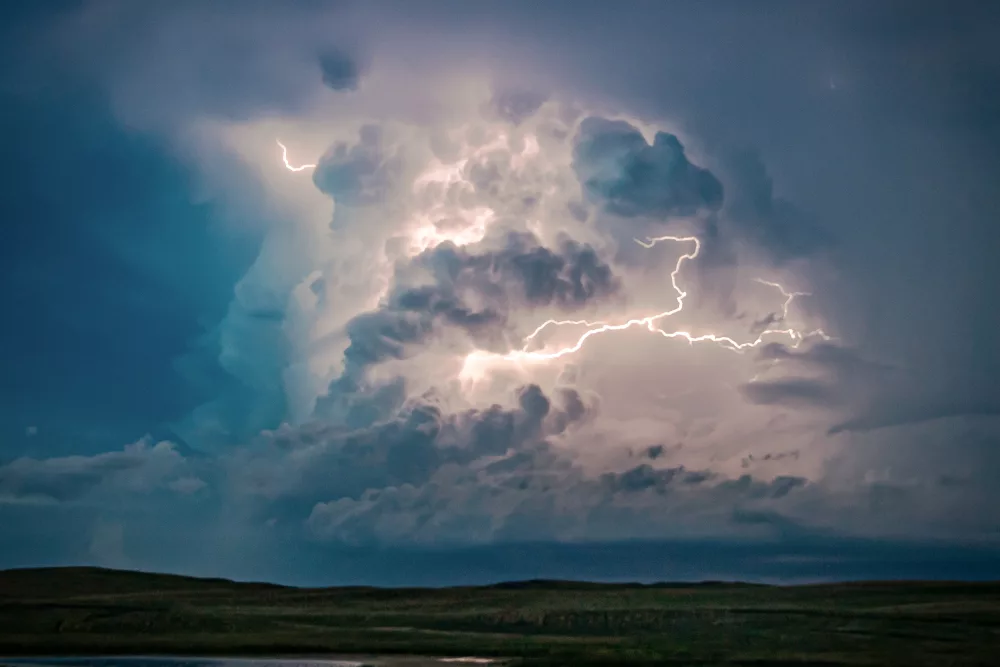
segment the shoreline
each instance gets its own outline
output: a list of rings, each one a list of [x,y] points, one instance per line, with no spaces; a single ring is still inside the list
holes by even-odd
[[[98,661],[126,661],[130,663],[145,660],[167,663],[191,661],[200,663],[261,663],[278,662],[285,663],[282,667],[300,667],[306,665],[330,667],[419,667],[450,664],[465,665],[507,665],[513,658],[491,658],[467,656],[460,657],[419,655],[349,654],[309,654],[299,655],[277,654],[267,657],[232,654],[225,656],[166,654],[119,654],[65,655],[0,656],[0,667],[14,667],[26,665],[42,666],[50,662],[62,665],[83,663],[90,665]]]

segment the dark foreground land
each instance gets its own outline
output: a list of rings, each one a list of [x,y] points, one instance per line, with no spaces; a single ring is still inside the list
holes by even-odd
[[[996,665],[1000,652],[1000,583],[864,583],[785,587],[732,584],[611,585],[558,582],[533,582],[447,589],[300,588],[86,568],[0,571],[0,655],[115,654],[257,655],[359,653],[518,657],[526,664],[573,665],[904,665],[909,666]]]

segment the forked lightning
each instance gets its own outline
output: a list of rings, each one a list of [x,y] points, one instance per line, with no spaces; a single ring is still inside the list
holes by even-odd
[[[811,337],[830,338],[821,328],[805,333],[793,328],[764,330],[753,340],[740,342],[729,336],[710,334],[695,335],[686,331],[665,331],[657,323],[682,311],[687,293],[678,285],[678,278],[685,261],[697,259],[701,249],[699,238],[692,236],[662,236],[649,238],[645,241],[634,239],[636,243],[648,249],[661,242],[668,241],[693,244],[693,250],[680,256],[670,274],[671,284],[677,296],[675,307],[665,311],[615,324],[582,320],[546,320],[526,337],[522,348],[502,355],[480,351],[472,352],[466,359],[466,363],[479,361],[498,360],[514,362],[554,360],[578,352],[589,339],[600,334],[625,330],[635,327],[643,327],[666,338],[681,338],[692,344],[699,342],[712,342],[732,351],[739,352],[759,346],[767,336],[787,336],[796,347],[804,340]],[[547,328],[572,325],[589,327],[572,345],[551,351],[529,351],[530,343]],[[778,283],[756,278],[759,283],[778,289],[784,298],[780,321],[786,321],[792,303],[796,297],[810,295],[806,292],[788,292]],[[315,164],[292,165],[288,160],[286,146],[279,140],[275,140],[282,151],[282,161],[288,170],[298,172],[316,168]]]
[[[467,361],[494,359],[509,361],[543,361],[556,359],[578,352],[589,339],[600,334],[629,329],[633,327],[646,327],[650,332],[657,333],[667,338],[682,338],[690,344],[698,342],[714,342],[731,351],[740,352],[760,345],[766,336],[779,335],[790,337],[795,347],[808,337],[820,337],[829,341],[829,336],[820,329],[805,333],[792,328],[782,329],[766,329],[754,340],[739,342],[731,337],[714,334],[695,335],[685,331],[666,331],[658,326],[658,322],[682,311],[687,293],[678,285],[678,277],[685,261],[697,258],[702,248],[698,237],[661,236],[644,240],[635,239],[636,243],[646,248],[653,248],[658,242],[669,241],[694,244],[693,250],[680,256],[670,276],[672,286],[677,295],[675,307],[666,311],[616,324],[578,320],[548,320],[535,329],[526,339],[524,348],[502,355],[477,351],[469,355]],[[528,351],[529,343],[549,326],[583,325],[589,327],[572,345],[552,351]],[[806,292],[788,292],[778,283],[757,279],[762,284],[777,288],[786,299],[783,303],[781,322],[787,318],[791,304],[797,296],[806,296]]]
[[[300,172],[309,169],[313,169],[317,166],[314,164],[305,164],[297,166],[294,166],[288,162],[287,148],[280,140],[276,140],[277,145],[282,149],[282,161],[287,169],[293,172]]]

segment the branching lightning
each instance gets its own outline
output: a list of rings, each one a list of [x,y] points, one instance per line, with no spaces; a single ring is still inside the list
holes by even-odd
[[[793,300],[799,296],[809,296],[812,294],[808,292],[788,292],[778,283],[756,278],[755,282],[778,289],[786,299],[782,307],[782,321],[788,317],[789,308]]]
[[[314,164],[305,164],[297,166],[294,166],[288,162],[287,148],[280,140],[276,140],[277,145],[282,149],[282,161],[287,169],[293,172],[300,172],[309,169],[313,169],[317,166]]]
[[[658,242],[667,240],[694,243],[694,250],[679,257],[674,269],[670,275],[672,287],[677,294],[677,304],[675,308],[645,318],[629,320],[620,324],[611,324],[600,322],[591,322],[583,320],[548,320],[535,329],[525,340],[526,344],[536,337],[549,326],[584,325],[592,328],[583,334],[574,345],[551,353],[533,352],[527,351],[527,345],[521,350],[504,355],[508,360],[518,360],[523,359],[536,360],[555,359],[578,351],[589,337],[610,331],[620,331],[636,326],[648,326],[651,331],[655,329],[652,323],[681,311],[687,294],[677,283],[677,278],[685,260],[695,259],[700,251],[700,241],[695,237],[664,236],[649,239],[647,243],[635,238],[636,243],[650,249]]]
[[[475,351],[465,358],[466,367],[490,361],[521,362],[541,362],[558,359],[578,352],[588,340],[601,334],[642,327],[665,338],[680,338],[690,343],[711,342],[731,351],[739,353],[758,346],[769,336],[784,336],[790,339],[795,348],[810,337],[831,338],[821,329],[805,332],[792,328],[769,328],[762,331],[755,339],[741,342],[731,337],[712,333],[699,335],[686,331],[667,331],[660,327],[659,322],[682,311],[688,294],[678,283],[680,273],[685,263],[698,257],[701,250],[701,242],[696,236],[667,236],[633,240],[641,246],[649,249],[664,241],[692,244],[693,249],[680,255],[670,275],[671,285],[676,295],[675,306],[667,310],[639,318],[634,318],[618,323],[582,320],[546,320],[523,339],[523,348],[504,354]],[[588,329],[571,345],[553,350],[530,350],[533,341],[548,327],[584,326]],[[437,181],[449,183],[460,178],[461,169],[468,160],[464,160],[454,165],[443,165],[418,178],[415,187]],[[787,291],[781,284],[757,278],[756,282],[777,289],[784,298],[779,323],[787,320],[790,307],[796,297],[809,296],[808,292]],[[293,173],[316,168],[315,164],[292,165],[288,160],[287,147],[279,140],[275,141],[281,149],[284,166]],[[433,228],[425,225],[419,228],[430,238],[422,240],[432,243],[437,234],[432,234]],[[494,143],[480,149],[477,153],[506,145],[506,137],[500,137],[504,141]],[[529,157],[537,152],[537,141],[525,148],[525,157]],[[484,223],[477,218],[474,231],[480,231],[476,238],[481,238]]]
[[[781,335],[789,337],[795,347],[807,338],[817,336],[829,340],[829,336],[820,329],[805,333],[793,328],[764,330],[753,340],[740,342],[731,337],[714,334],[695,335],[685,331],[667,331],[659,327],[658,322],[682,311],[687,293],[677,282],[685,261],[697,259],[702,245],[697,237],[662,236],[645,240],[634,239],[636,243],[647,249],[665,241],[694,244],[693,250],[680,256],[670,276],[672,286],[676,294],[676,305],[669,310],[615,324],[582,320],[549,320],[541,324],[524,339],[524,348],[502,355],[477,351],[469,355],[466,363],[494,359],[512,362],[553,360],[578,352],[590,338],[606,333],[626,330],[635,327],[643,327],[666,338],[681,338],[692,344],[699,342],[713,342],[724,348],[738,353],[759,346],[767,336]],[[572,345],[551,351],[532,351],[528,349],[532,340],[548,327],[578,325],[590,327]],[[757,279],[759,283],[776,288],[785,297],[780,321],[787,319],[790,306],[796,297],[809,295],[804,292],[788,292],[778,283]]]

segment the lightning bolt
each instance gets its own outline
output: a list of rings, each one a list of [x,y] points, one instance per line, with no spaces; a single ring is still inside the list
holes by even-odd
[[[288,162],[288,153],[287,148],[280,140],[276,140],[277,145],[282,149],[282,161],[287,169],[293,172],[300,172],[309,169],[313,169],[317,166],[314,164],[305,164],[298,166],[294,166]]]
[[[610,332],[621,331],[636,327],[644,327],[652,333],[657,333],[666,338],[680,338],[692,345],[699,342],[712,342],[737,353],[759,346],[768,335],[783,335],[791,339],[794,348],[800,345],[805,339],[818,336],[826,340],[831,339],[821,328],[805,333],[792,328],[784,329],[765,329],[755,340],[740,342],[731,337],[714,334],[695,335],[686,331],[664,331],[657,323],[682,311],[687,293],[678,283],[679,275],[686,261],[697,259],[701,250],[701,241],[695,236],[669,236],[649,237],[646,241],[635,238],[635,242],[648,250],[661,242],[668,241],[693,244],[693,250],[680,255],[670,275],[671,285],[676,295],[676,305],[671,309],[640,318],[631,319],[617,324],[584,320],[548,320],[542,323],[524,339],[522,348],[502,355],[477,350],[466,357],[466,363],[496,359],[512,362],[525,361],[545,361],[557,359],[578,352],[591,337]],[[573,325],[589,327],[572,345],[552,351],[532,351],[528,349],[533,341],[547,328]],[[806,292],[790,292],[778,283],[757,278],[756,282],[777,289],[785,299],[782,305],[782,315],[780,321],[786,320],[792,303],[796,297],[811,295]],[[277,138],[276,143],[281,148],[283,165],[293,173],[316,168],[315,164],[292,165],[288,160],[287,147]],[[444,170],[441,174],[435,172],[426,176],[426,180],[451,180],[451,171]]]
[[[781,284],[765,280],[758,278],[754,278],[755,282],[778,289],[780,292],[786,299],[782,307],[782,321],[788,317],[789,308],[793,300],[799,296],[811,296],[811,292],[787,292]]]
[[[634,238],[636,243],[648,249],[653,247],[659,242],[669,240],[679,242],[689,242],[694,244],[694,250],[689,253],[682,254],[678,259],[674,269],[670,275],[672,287],[677,294],[677,304],[675,308],[649,317],[635,320],[630,320],[626,323],[614,325],[601,322],[591,322],[584,320],[555,320],[551,319],[541,324],[525,339],[526,343],[538,336],[544,329],[550,326],[583,325],[590,327],[597,327],[586,332],[573,347],[558,351],[551,357],[530,357],[539,359],[546,358],[557,358],[578,351],[582,345],[590,336],[609,331],[619,331],[638,325],[644,325],[648,326],[653,322],[680,312],[683,307],[683,301],[688,294],[678,286],[677,279],[685,260],[695,259],[700,251],[700,241],[695,237],[664,236],[650,239],[646,242]],[[521,353],[535,355],[539,353],[527,353],[526,348],[509,354],[517,354]]]
[[[699,342],[713,342],[724,348],[738,353],[759,346],[767,336],[778,335],[788,336],[796,347],[808,338],[817,336],[829,340],[829,336],[820,329],[805,333],[792,328],[784,329],[765,329],[753,340],[740,342],[731,337],[714,334],[695,335],[685,331],[665,331],[658,326],[658,322],[682,311],[688,293],[678,285],[679,275],[686,261],[697,259],[701,250],[701,243],[697,237],[661,236],[645,240],[633,239],[641,246],[648,249],[661,242],[668,241],[693,244],[693,250],[680,256],[670,276],[672,286],[676,294],[676,305],[669,310],[615,324],[582,320],[546,320],[524,339],[524,348],[501,355],[479,351],[471,353],[466,359],[466,363],[498,359],[511,362],[553,360],[578,352],[590,338],[606,333],[626,330],[635,327],[643,327],[666,338],[681,338],[692,344]],[[548,327],[562,326],[581,325],[589,327],[572,345],[552,351],[529,351],[530,342]],[[790,306],[796,297],[809,295],[804,292],[790,292],[778,283],[757,279],[759,283],[778,289],[785,298],[782,307],[782,321],[787,318]]]

